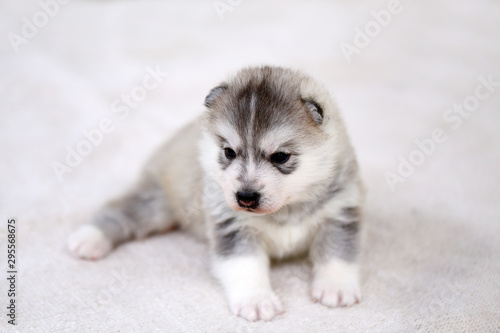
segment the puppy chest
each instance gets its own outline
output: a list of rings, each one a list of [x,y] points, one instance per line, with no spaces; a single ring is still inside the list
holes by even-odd
[[[303,254],[307,252],[312,241],[316,229],[304,224],[298,225],[283,226],[277,225],[268,225],[261,232],[262,238],[266,249],[269,255],[274,258],[283,258]]]

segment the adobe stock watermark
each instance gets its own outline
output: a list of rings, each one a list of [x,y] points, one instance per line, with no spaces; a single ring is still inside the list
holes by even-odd
[[[213,3],[214,10],[215,10],[220,20],[224,20],[224,16],[226,12],[231,11],[232,11],[237,7],[244,1],[242,0],[215,0]]]
[[[26,44],[38,35],[39,31],[45,27],[49,22],[53,18],[58,14],[62,6],[67,4],[70,0],[42,0],[38,2],[40,8],[30,18],[26,17],[22,17],[21,21],[23,22],[20,33],[10,32],[7,36],[12,47],[17,54],[20,46]]]
[[[95,295],[95,299],[80,299],[77,295],[73,293],[73,297],[79,301],[87,305],[91,308],[96,312],[100,311],[100,307],[105,306],[111,304],[113,297],[124,291],[128,287],[129,282],[135,277],[127,274],[123,268],[121,272],[114,270],[112,272],[112,276],[109,280],[108,286],[102,289]]]
[[[421,166],[437,149],[438,145],[444,143],[448,138],[445,129],[438,127],[433,130],[429,137],[415,141],[416,149],[412,150],[406,157],[398,155],[399,165],[395,171],[387,171],[384,175],[387,183],[392,192],[394,192],[398,183],[404,183],[409,177],[413,175],[417,167]],[[459,104],[455,104],[450,108],[444,112],[442,117],[445,123],[449,124],[453,130],[458,130],[461,126],[464,120],[469,118],[480,106],[480,102],[489,98],[500,85],[500,81],[494,81],[492,74],[486,78],[482,76],[478,77],[479,84],[475,87],[474,94],[468,96]]]
[[[147,97],[149,93],[159,87],[169,73],[163,72],[157,65],[155,69],[146,66],[146,74],[142,80],[142,84],[134,86],[128,93],[123,94],[112,102],[111,107],[111,112],[113,117],[105,117],[100,120],[97,126],[82,131],[83,138],[72,146],[68,145],[65,147],[67,152],[63,162],[53,161],[51,164],[52,169],[60,182],[62,181],[65,174],[73,172],[75,168],[81,164],[84,158],[92,153],[95,147],[99,146],[103,141],[106,134],[112,133],[116,127],[117,121],[124,121],[129,115],[131,110],[137,108]]]
[[[342,42],[339,46],[341,51],[348,63],[351,63],[353,55],[358,54],[364,49],[370,45],[373,39],[380,35],[383,29],[387,27],[391,22],[394,16],[401,14],[403,11],[403,6],[399,0],[390,0],[387,4],[386,9],[382,9],[378,11],[371,11],[370,16],[373,18],[365,24],[363,28],[355,27],[355,32],[352,43]]]

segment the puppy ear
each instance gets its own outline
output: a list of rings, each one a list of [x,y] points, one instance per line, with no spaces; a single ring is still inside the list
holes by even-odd
[[[214,102],[222,93],[228,89],[228,87],[226,84],[222,84],[212,89],[206,97],[203,105],[209,108],[213,106]]]
[[[309,111],[314,121],[318,124],[322,124],[324,115],[322,107],[316,102],[314,100],[308,99],[303,99],[304,104]]]

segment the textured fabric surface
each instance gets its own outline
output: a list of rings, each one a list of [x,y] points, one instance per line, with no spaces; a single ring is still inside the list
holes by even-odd
[[[53,1],[3,1],[0,5],[0,152],[1,216],[0,276],[6,275],[6,226],[8,217],[16,217],[18,225],[17,327],[6,324],[7,280],[0,278],[0,332],[499,332],[500,324],[500,85],[494,83],[487,86],[480,80],[500,81],[500,3],[496,1],[401,1],[398,8],[393,1],[322,1],[290,2],[216,1],[221,17],[211,1],[67,1],[56,6]],[[130,186],[150,153],[175,130],[201,112],[204,95],[228,73],[248,64],[277,64],[302,69],[325,83],[333,92],[339,104],[358,155],[368,193],[366,205],[362,274],[363,302],[350,308],[329,309],[311,302],[308,295],[309,265],[301,260],[275,264],[272,269],[272,283],[287,312],[270,323],[249,323],[232,315],[217,283],[210,275],[206,244],[178,231],[123,245],[105,259],[97,262],[79,261],[69,254],[64,244],[70,232],[89,219],[98,207]],[[59,179],[53,168],[54,161],[64,164],[69,152],[79,147],[88,153]],[[82,143],[107,118],[111,129],[89,147]],[[143,82],[156,69],[169,74],[159,77],[154,89],[142,90]],[[137,98],[127,107],[123,99],[132,92]],[[393,189],[385,177],[392,172]],[[368,28],[370,36],[360,36]]]

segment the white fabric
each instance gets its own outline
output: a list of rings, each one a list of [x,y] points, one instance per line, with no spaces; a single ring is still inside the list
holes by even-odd
[[[496,1],[401,1],[402,10],[348,62],[340,49],[342,42],[353,45],[357,30],[375,20],[370,12],[388,8],[388,1],[339,1],[275,2],[231,1],[235,8],[224,13],[221,21],[211,1],[70,1],[63,5],[34,36],[14,53],[8,33],[20,34],[25,22],[42,9],[37,1],[3,1],[0,5],[0,127],[1,238],[0,271],[6,271],[6,218],[18,218],[18,327],[6,325],[6,278],[0,278],[1,332],[344,332],[494,332],[500,330],[500,86],[455,129],[442,118],[448,109],[474,95],[479,76],[500,81],[500,3]],[[80,261],[70,256],[64,245],[69,233],[87,220],[103,202],[123,192],[133,182],[149,154],[176,129],[200,113],[205,94],[228,73],[248,64],[277,64],[303,69],[329,86],[338,100],[360,162],[368,193],[365,215],[365,245],[362,255],[362,303],[351,308],[329,309],[312,303],[308,295],[309,265],[298,260],[272,267],[272,283],[287,312],[270,323],[248,323],[231,315],[220,288],[210,275],[206,245],[179,231],[123,245],[104,260],[96,262]],[[59,183],[50,163],[64,163],[68,145],[73,149],[85,137],[82,131],[96,128],[104,117],[112,119],[115,128]],[[403,183],[397,183],[393,193],[385,179],[386,172],[397,172],[400,154],[406,160],[417,147],[415,140],[429,139],[436,128],[443,128],[446,138]],[[148,66],[170,73],[124,120],[111,112],[114,101],[142,84]]]

